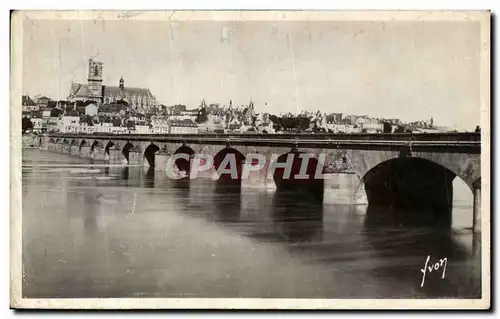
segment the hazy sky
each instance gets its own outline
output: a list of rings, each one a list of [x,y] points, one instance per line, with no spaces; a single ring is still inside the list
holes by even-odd
[[[196,107],[204,97],[207,102],[246,104],[253,98],[257,111],[276,113],[306,109],[400,118],[404,121],[434,118],[435,123],[471,130],[479,123],[479,69],[480,31],[478,22],[368,22],[364,21],[276,22],[223,22],[203,21],[189,22],[26,20],[24,24],[23,92],[31,95],[44,94],[56,99],[66,99],[71,81],[86,83],[88,59],[97,54],[96,60],[103,61],[104,85],[117,85],[121,75],[125,78],[125,86],[148,87],[160,102],[168,105],[182,103],[191,108]]]

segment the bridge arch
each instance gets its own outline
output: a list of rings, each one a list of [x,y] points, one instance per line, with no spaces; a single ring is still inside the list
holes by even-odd
[[[160,149],[156,144],[152,143],[151,144],[147,146],[144,152],[144,156],[146,159],[150,167],[155,167],[155,153],[159,151]]]
[[[293,148],[292,150],[279,156],[273,164],[272,162],[270,169],[274,169],[273,178],[278,191],[283,191],[311,195],[319,200],[323,200],[324,186],[324,181],[320,173],[323,173],[323,169],[324,165],[321,165],[321,172],[317,172],[318,166],[318,161],[316,154],[308,153]],[[301,172],[301,167],[306,160],[305,172]],[[309,154],[309,159],[304,158],[305,154]],[[287,167],[281,167],[286,163],[288,163]],[[289,174],[284,174],[288,171],[289,169]]]
[[[407,156],[390,159],[378,164],[365,173],[361,180],[366,194],[369,206],[389,208],[388,212],[396,212],[398,216],[391,216],[396,218],[400,224],[420,224],[442,226],[451,226],[453,199],[453,181],[457,174],[448,168],[431,160],[419,157]]]
[[[90,153],[94,152],[96,146],[97,147],[102,147],[102,143],[100,141],[96,140],[94,140],[94,141],[91,145],[90,151],[92,152]]]
[[[480,189],[481,187],[481,177],[477,178],[473,183],[473,185],[472,183],[474,189]]]
[[[185,171],[187,175],[189,175],[191,167],[191,160],[187,160],[182,158],[179,158],[174,161],[174,165],[181,171]],[[191,159],[195,153],[195,151],[190,147],[186,145],[181,145],[174,153],[174,155],[181,154],[187,154]]]
[[[474,188],[474,182],[481,177],[480,160],[480,154],[454,153],[425,152],[420,152],[418,153],[414,153],[413,156],[425,159],[433,162],[441,166],[446,168],[452,172],[466,183],[473,192]]]
[[[76,139],[72,139],[70,143],[71,146],[79,144],[78,143]]]
[[[135,147],[134,146],[130,141],[127,141],[127,142],[122,149],[122,153],[125,158],[128,164],[130,161],[130,150]]]
[[[246,158],[240,151],[232,147],[229,146],[219,151],[214,157],[213,165],[216,171],[218,171],[223,163],[224,166],[221,171],[225,169],[233,171],[236,170],[237,178],[235,179],[231,173],[223,173],[219,176],[219,180],[225,180],[223,181],[234,180],[241,181],[242,172],[244,163]],[[232,168],[233,163],[237,166]]]
[[[346,156],[351,168],[361,180],[371,169],[384,162],[399,158],[419,158],[430,161],[449,170],[464,181],[472,191],[474,189],[473,184],[481,175],[480,164],[480,154],[476,154],[452,152],[449,153],[440,151],[417,152],[413,151],[408,152],[407,147],[401,151],[388,150],[384,151],[358,150],[346,150],[341,152]],[[330,151],[328,155],[333,155],[336,151]]]
[[[81,152],[82,147],[86,146],[87,144],[86,140],[84,139],[80,142],[79,147],[79,152]]]
[[[109,156],[110,155],[109,151],[111,147],[115,146],[115,145],[112,141],[108,141],[110,142],[106,143],[105,150],[105,154]]]

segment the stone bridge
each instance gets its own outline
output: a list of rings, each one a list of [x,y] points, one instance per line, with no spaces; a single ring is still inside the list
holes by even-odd
[[[479,133],[406,134],[283,134],[243,135],[239,134],[175,135],[95,135],[51,134],[40,137],[41,148],[111,163],[154,167],[155,170],[165,170],[168,159],[175,154],[187,154],[192,159],[195,154],[208,154],[214,156],[214,170],[218,169],[227,154],[234,154],[239,165],[250,159],[248,154],[258,154],[266,158],[266,165],[256,177],[263,183],[275,183],[278,189],[305,189],[315,194],[322,194],[324,181],[313,178],[320,156],[324,157],[323,173],[340,164],[348,166],[350,171],[358,177],[359,184],[363,185],[370,205],[374,205],[413,211],[431,210],[440,212],[432,222],[450,224],[453,193],[452,181],[456,176],[464,181],[474,194],[474,227],[479,229],[481,176],[481,146]],[[308,179],[293,179],[299,172],[303,158],[298,156],[302,153],[312,154],[307,166]],[[292,178],[288,180],[281,178],[284,170],[278,163],[285,163],[292,153]],[[178,158],[174,163],[179,169],[189,173],[191,166],[190,162]],[[278,166],[271,180],[265,178],[269,165]],[[240,166],[238,172],[241,177]]]

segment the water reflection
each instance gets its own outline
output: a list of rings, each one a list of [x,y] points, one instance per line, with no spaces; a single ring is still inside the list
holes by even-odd
[[[275,228],[279,235],[286,241],[290,243],[295,243],[299,242],[310,241],[314,238],[322,238],[323,228],[323,203],[315,197],[303,192],[297,191],[284,191],[278,190],[273,197],[272,217]]]
[[[193,197],[192,196],[191,191],[191,184],[189,178],[182,178],[184,179],[173,180],[175,179],[168,180],[168,184],[169,185],[165,186],[170,188],[174,196],[178,199],[180,204],[182,204],[186,205],[186,201],[181,199],[185,199]]]
[[[402,224],[400,216],[403,212],[395,213],[387,208],[369,206],[367,210],[363,235],[366,244],[375,256],[374,260],[381,263],[372,268],[373,275],[408,283],[411,289],[418,291],[429,297],[459,296],[466,297],[479,297],[481,293],[480,281],[472,281],[473,276],[478,276],[475,270],[468,261],[472,258],[471,252],[454,238],[448,226],[438,227],[432,225],[422,226],[422,221],[413,219],[414,224]],[[426,277],[423,287],[421,287],[423,274],[420,270],[425,267],[427,255],[431,257],[428,266],[433,265],[441,259],[447,258],[447,268],[444,278],[442,278],[442,270],[431,272],[427,271]]]
[[[371,205],[367,211],[366,218],[367,225],[377,227],[385,226],[414,227],[430,227],[442,229],[450,229],[451,222],[449,213],[446,209],[443,211],[438,211],[434,209],[415,209],[413,210],[382,206],[375,206]]]
[[[83,198],[85,210],[83,218],[84,220],[84,228],[89,231],[92,232],[96,231],[98,227],[97,220],[100,209],[102,193],[100,192],[95,179],[93,179],[92,186],[95,187],[86,188],[83,193]]]
[[[129,167],[126,166],[121,169],[120,179],[121,178],[123,180],[128,180],[129,178]]]
[[[177,197],[181,199],[190,198],[190,190],[191,184],[189,178],[182,178],[184,179],[173,180],[175,179],[169,180],[168,186],[171,187],[174,192],[174,193]]]
[[[143,186],[146,188],[154,188],[155,186],[155,171],[153,167],[149,167],[143,177]]]
[[[218,213],[217,219],[223,222],[236,222],[240,219],[241,211],[241,195],[242,189],[240,180],[227,180],[221,179],[216,181],[214,187],[214,193],[213,202]]]
[[[242,188],[239,183],[215,182],[211,180],[170,180],[162,170],[154,172],[140,167],[100,166],[68,167],[62,155],[42,158],[40,163],[61,163],[61,167],[40,168],[23,175],[23,231],[26,238],[23,249],[30,269],[36,269],[37,273],[29,277],[29,296],[89,296],[131,297],[136,292],[161,293],[159,297],[201,292],[210,297],[250,296],[255,297],[382,298],[415,297],[478,297],[480,293],[480,254],[474,255],[463,244],[464,239],[449,229],[434,227],[416,214],[406,220],[404,213],[369,207],[350,205],[343,202],[336,204],[324,203],[306,192]],[[433,262],[446,257],[448,264],[444,280],[437,271],[427,275],[424,287],[420,287],[425,259],[430,255]],[[347,191],[351,186],[339,185]],[[271,291],[275,286],[283,291]],[[251,290],[242,292],[250,284]]]

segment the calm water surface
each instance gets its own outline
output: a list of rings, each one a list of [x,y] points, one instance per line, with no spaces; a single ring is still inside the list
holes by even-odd
[[[64,297],[184,297],[355,298],[414,298],[445,297],[480,298],[480,255],[470,230],[472,223],[472,194],[464,183],[456,178],[454,186],[453,228],[451,232],[427,228],[385,224],[381,227],[374,219],[367,219],[367,205],[354,205],[335,197],[335,190],[321,204],[295,194],[282,194],[271,189],[241,188],[220,185],[210,180],[196,180],[184,182],[169,180],[164,172],[138,167],[109,167],[70,155],[24,149],[23,158],[23,296],[37,298]],[[421,271],[429,254],[434,262],[445,256],[448,260],[445,278],[441,279],[442,271],[427,274],[423,288]],[[340,184],[339,194],[345,191]]]

